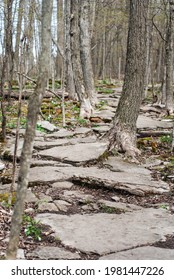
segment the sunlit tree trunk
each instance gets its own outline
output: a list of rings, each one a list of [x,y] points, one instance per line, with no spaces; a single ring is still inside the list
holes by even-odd
[[[84,84],[86,93],[90,102],[92,106],[95,106],[97,102],[97,98],[95,89],[93,73],[91,55],[91,41],[90,26],[89,21],[90,5],[90,1],[88,0],[81,0],[80,3],[80,12],[79,10],[80,18],[79,22],[80,28],[80,48],[81,62],[83,74]]]
[[[19,240],[21,226],[25,203],[26,193],[29,177],[29,170],[31,162],[32,155],[33,145],[38,114],[39,112],[45,90],[47,81],[50,62],[51,38],[51,26],[52,4],[52,0],[42,0],[42,17],[41,48],[41,52],[39,64],[39,75],[37,79],[36,87],[32,97],[29,102],[27,120],[27,124],[25,136],[23,149],[22,150],[18,180],[17,192],[16,197],[16,201],[12,218],[11,227],[10,238],[7,250],[7,259],[15,259],[16,257]]]
[[[79,14],[80,0],[71,0],[71,30],[70,28],[71,36],[71,44],[72,62],[73,74],[75,86],[75,89],[78,96],[78,98],[80,102],[80,117],[83,118],[90,118],[92,112],[92,108],[89,97],[88,96],[85,89],[83,75],[81,60],[80,53],[80,39],[79,18]]]
[[[127,53],[125,75],[123,89],[119,104],[115,114],[113,126],[106,136],[108,137],[109,141],[109,151],[115,147],[133,157],[140,153],[136,146],[136,123],[138,116],[143,95],[144,90],[146,57],[147,53],[146,49],[147,33],[147,25],[146,27],[147,19],[148,8],[149,0],[130,0],[130,5],[129,26],[127,48]]]

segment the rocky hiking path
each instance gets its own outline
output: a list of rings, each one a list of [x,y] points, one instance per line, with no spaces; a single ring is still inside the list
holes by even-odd
[[[99,94],[100,101],[107,101],[107,105],[95,112],[92,118],[96,123],[89,127],[78,127],[72,130],[56,128],[47,122],[40,122],[50,133],[37,132],[34,145],[33,158],[30,173],[30,181],[27,194],[25,215],[30,215],[41,225],[42,233],[42,240],[35,242],[30,236],[24,240],[21,236],[20,248],[18,252],[18,258],[23,259],[132,259],[174,259],[174,229],[172,183],[165,182],[158,175],[158,169],[167,163],[161,161],[157,156],[148,157],[148,155],[143,155],[143,159],[139,165],[134,163],[127,162],[122,155],[113,155],[102,161],[100,157],[105,150],[106,143],[99,139],[110,127],[120,95],[119,87],[114,94]],[[140,115],[137,122],[138,133],[146,131],[172,131],[173,123],[157,118],[158,113],[156,108],[151,106],[142,106]],[[9,227],[2,228],[3,232],[0,239],[1,255],[3,256],[8,239]],[[0,212],[0,222],[5,222],[9,221],[11,213],[2,208]],[[8,192],[10,185],[2,183],[0,187],[0,194]],[[12,137],[9,141],[9,157],[13,155],[14,145]],[[18,152],[19,158],[23,142],[23,129],[21,134]]]

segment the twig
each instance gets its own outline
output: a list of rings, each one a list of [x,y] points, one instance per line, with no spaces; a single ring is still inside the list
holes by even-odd
[[[60,99],[61,98],[61,94],[59,94],[48,88],[46,88],[46,91],[51,93],[55,95],[56,97]],[[35,84],[36,84],[36,81],[26,75],[22,73],[16,72],[21,75]]]
[[[161,38],[165,43],[166,41],[161,32],[158,28],[154,21],[154,16],[155,18],[156,14],[152,17],[152,21],[153,25],[159,34]]]
[[[59,52],[63,59],[64,60],[65,60],[65,56],[63,51],[57,42],[52,38],[52,41],[56,46]]]

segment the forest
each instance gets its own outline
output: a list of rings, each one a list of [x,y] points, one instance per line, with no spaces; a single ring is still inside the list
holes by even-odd
[[[105,260],[116,259],[174,259],[174,228],[172,222],[174,210],[174,101],[173,97],[174,61],[174,1],[167,0],[8,0],[0,0],[0,259],[33,259]]]

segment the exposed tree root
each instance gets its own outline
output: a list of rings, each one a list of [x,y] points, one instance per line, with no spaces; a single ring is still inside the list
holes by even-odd
[[[136,135],[132,132],[122,127],[122,129],[119,125],[117,126],[113,126],[104,136],[105,139],[109,140],[108,151],[111,151],[116,148],[117,149],[122,152],[126,154],[126,156],[137,162],[137,158],[141,153],[141,152],[136,146]]]

